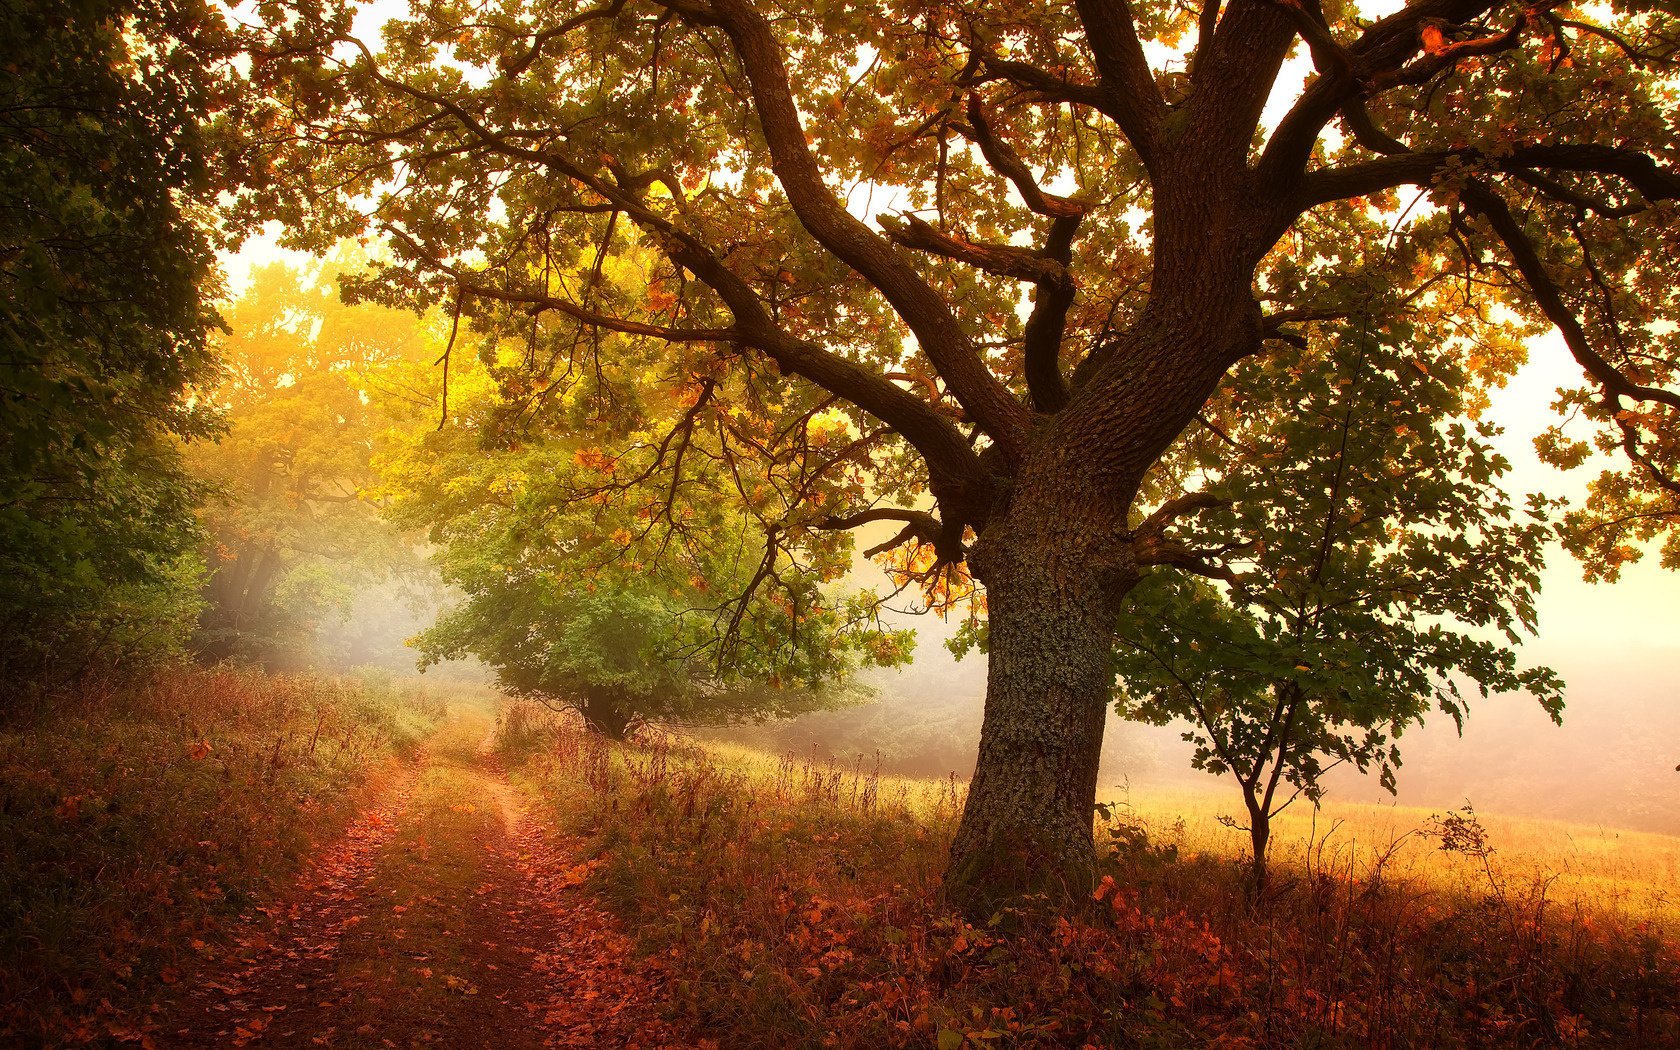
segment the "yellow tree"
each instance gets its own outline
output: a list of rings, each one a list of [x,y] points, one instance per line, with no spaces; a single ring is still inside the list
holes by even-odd
[[[395,530],[383,523],[368,489],[377,481],[371,459],[391,420],[386,407],[406,399],[425,402],[431,391],[402,387],[402,367],[437,357],[437,335],[413,312],[341,302],[338,276],[363,262],[342,250],[333,257],[302,269],[280,262],[253,269],[247,289],[227,307],[228,334],[219,342],[226,378],[210,396],[227,417],[227,431],[219,442],[196,444],[189,449],[189,468],[215,488],[204,515],[212,545],[204,615],[196,644],[204,658],[282,659],[306,642],[318,619],[348,600],[350,580],[375,577],[411,557]]]

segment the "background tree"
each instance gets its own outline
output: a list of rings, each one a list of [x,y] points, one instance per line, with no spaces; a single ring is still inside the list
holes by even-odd
[[[712,725],[795,714],[833,704],[843,695],[824,684],[844,679],[860,664],[894,665],[908,658],[909,636],[880,627],[874,595],[844,598],[830,593],[851,562],[845,545],[793,545],[780,538],[791,522],[855,500],[863,478],[850,458],[860,443],[846,423],[806,390],[782,382],[776,400],[755,398],[776,385],[750,387],[709,357],[673,353],[662,341],[561,328],[531,344],[501,339],[480,342],[481,360],[458,360],[452,371],[447,418],[410,430],[410,444],[382,462],[395,521],[428,531],[443,578],[465,597],[415,642],[428,661],[475,655],[493,667],[507,692],[575,708],[596,731],[617,739],[641,723]],[[532,356],[566,357],[574,340],[599,339],[588,368],[554,375],[538,389],[529,382]],[[643,272],[619,263],[598,276],[605,294],[631,295]],[[680,485],[655,488],[646,483],[670,460],[689,460]],[[756,445],[760,458],[737,458],[736,443]]]
[[[1169,515],[1149,515],[1144,479],[1237,363],[1268,352],[1280,336],[1336,313],[1335,282],[1378,276],[1439,322],[1430,333],[1439,354],[1472,354],[1479,333],[1510,316],[1556,328],[1586,375],[1582,421],[1623,448],[1627,484],[1656,493],[1675,483],[1677,274],[1672,69],[1680,29],[1665,5],[1634,0],[1611,11],[1567,11],[1552,1],[1416,0],[1386,14],[1271,0],[1080,0],[1072,5],[815,3],[793,15],[745,0],[632,0],[575,8],[510,0],[428,3],[385,27],[383,44],[356,36],[351,6],[266,2],[250,35],[252,86],[229,116],[251,130],[249,169],[263,177],[244,214],[285,220],[303,247],[375,227],[396,246],[376,293],[419,304],[452,303],[486,333],[516,308],[537,328],[556,321],[664,339],[756,376],[791,374],[832,400],[862,438],[878,485],[854,508],[777,532],[778,542],[822,542],[816,530],[892,518],[935,551],[942,576],[972,572],[987,588],[990,676],[982,746],[946,885],[953,899],[977,914],[1021,892],[1076,896],[1091,876],[1091,815],[1119,611],[1151,562],[1174,557]],[[602,298],[579,251],[604,258],[647,246],[664,256],[643,300]],[[688,460],[668,459],[658,485],[680,484]],[[1675,521],[1659,502],[1648,520],[1665,529]]]
[[[227,313],[228,332],[217,344],[226,369],[221,383],[208,396],[229,421],[220,441],[193,445],[188,462],[195,475],[215,489],[203,516],[211,539],[205,612],[194,644],[205,659],[239,657],[283,664],[300,662],[313,650],[317,625],[347,611],[356,583],[369,583],[417,560],[400,536],[382,520],[370,490],[377,480],[371,461],[404,400],[428,401],[435,377],[416,388],[407,385],[406,367],[432,364],[440,337],[414,314],[370,305],[346,306],[339,297],[339,276],[365,263],[355,250],[340,247],[332,257],[305,271],[281,262],[256,268]]]
[[[210,302],[217,288],[206,209],[215,190],[202,123],[219,86],[206,63],[220,25],[204,5],[140,0],[0,4],[0,30],[7,42],[6,73],[0,85],[0,617],[7,643],[0,652],[0,679],[6,689],[62,680],[92,666],[150,658],[179,645],[195,616],[198,536],[190,510],[197,497],[180,469],[175,442],[209,434],[215,419],[191,397],[192,386],[214,374],[206,337],[217,323]]]
[[[1163,466],[1200,486],[1177,499],[1204,500],[1185,551],[1201,575],[1156,572],[1139,585],[1121,620],[1117,653],[1122,715],[1161,725],[1189,720],[1196,767],[1235,778],[1243,796],[1252,846],[1254,888],[1263,890],[1271,818],[1303,794],[1316,805],[1324,771],[1345,763],[1377,773],[1393,792],[1402,731],[1438,706],[1463,726],[1466,683],[1482,694],[1528,690],[1556,720],[1562,709],[1561,682],[1547,669],[1520,669],[1513,648],[1534,626],[1534,599],[1549,531],[1542,499],[1517,512],[1496,483],[1509,466],[1488,442],[1498,428],[1465,414],[1474,382],[1450,362],[1435,361],[1416,328],[1399,319],[1378,338],[1365,323],[1329,326],[1310,344],[1243,363]]]

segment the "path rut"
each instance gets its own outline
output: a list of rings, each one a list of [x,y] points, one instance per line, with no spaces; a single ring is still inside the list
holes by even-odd
[[[446,727],[414,768],[311,865],[295,893],[239,934],[240,951],[200,975],[158,1032],[158,1043],[179,1046],[483,1047],[672,1047],[693,1045],[661,1018],[664,976],[656,961],[634,960],[628,938],[581,890],[591,865],[529,807],[477,745],[486,728],[482,721],[463,717]]]

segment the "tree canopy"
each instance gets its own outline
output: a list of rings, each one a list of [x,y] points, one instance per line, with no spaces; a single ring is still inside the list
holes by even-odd
[[[1577,10],[1547,1],[1417,0],[1394,9],[1259,1],[814,4],[792,13],[742,0],[611,0],[596,7],[428,2],[371,36],[348,3],[264,2],[248,35],[250,87],[227,117],[247,128],[245,216],[285,221],[302,247],[372,232],[390,239],[394,256],[363,293],[422,306],[446,304],[481,331],[578,329],[662,340],[732,371],[750,400],[788,376],[844,418],[871,480],[847,506],[774,535],[821,547],[821,529],[889,519],[938,553],[932,576],[972,575],[986,586],[991,677],[981,753],[947,883],[954,898],[978,913],[1009,894],[1074,892],[1091,871],[1090,816],[1118,615],[1140,578],[1160,566],[1195,569],[1168,536],[1177,507],[1151,504],[1146,478],[1236,365],[1351,315],[1349,284],[1392,288],[1435,355],[1463,363],[1539,328],[1556,328],[1584,375],[1542,451],[1562,464],[1578,459],[1581,439],[1620,450],[1621,461],[1568,520],[1575,548],[1607,572],[1676,521],[1677,311],[1673,72],[1680,22],[1659,2]],[[645,297],[608,297],[595,277],[608,259],[655,252]],[[599,340],[579,337],[533,359],[533,384],[601,360]],[[698,457],[667,457],[649,484],[681,489]],[[752,442],[725,441],[732,462],[761,458]]]
[[[274,664],[301,661],[314,643],[315,628],[346,607],[356,582],[371,582],[419,561],[409,544],[380,516],[374,460],[395,426],[431,400],[436,380],[429,372],[443,337],[421,316],[369,304],[347,305],[340,300],[339,278],[356,272],[365,262],[358,252],[344,246],[315,266],[300,269],[284,262],[258,267],[226,310],[227,333],[214,343],[224,370],[221,381],[203,394],[228,420],[227,431],[215,442],[191,446],[187,465],[211,490],[203,516],[211,539],[205,613],[194,644],[205,659],[236,657]]]
[[[208,208],[215,192],[203,123],[216,98],[202,45],[216,26],[203,5],[132,0],[70,0],[0,6],[0,31],[7,41],[7,72],[0,87],[0,461],[0,614],[9,642],[0,655],[0,679],[9,685],[61,680],[96,663],[138,659],[180,644],[192,621],[198,539],[191,513],[194,489],[180,470],[175,443],[211,433],[216,419],[190,392],[215,373],[206,338],[218,323],[210,302],[217,291]]]
[[[473,338],[479,357],[458,346],[444,425],[418,428],[382,466],[396,521],[428,532],[444,577],[465,599],[416,641],[428,659],[476,655],[495,669],[505,690],[577,709],[592,726],[617,738],[639,723],[717,724],[815,709],[839,698],[829,686],[863,664],[892,665],[908,658],[908,636],[880,626],[875,596],[835,594],[835,581],[850,568],[850,545],[831,533],[823,545],[800,539],[802,524],[853,498],[862,478],[852,457],[857,437],[806,389],[760,377],[755,388],[742,375],[627,333],[596,336],[588,370],[550,371],[540,386],[531,383],[531,358],[563,358],[589,332],[565,328],[530,341]],[[601,276],[603,296],[624,294],[643,278],[635,266],[613,265]],[[685,461],[681,485],[650,485],[670,461]],[[755,445],[764,455],[748,461],[726,454],[731,441]]]

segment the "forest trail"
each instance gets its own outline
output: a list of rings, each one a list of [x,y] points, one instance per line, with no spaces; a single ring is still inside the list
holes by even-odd
[[[363,1047],[655,1047],[686,1045],[658,1015],[663,980],[654,963],[632,960],[629,941],[579,887],[590,869],[545,822],[529,811],[481,747],[489,728],[482,714],[456,711],[413,766],[395,779],[343,838],[317,856],[289,900],[264,909],[265,916],[238,935],[239,951],[200,973],[157,1032],[159,1046]]]

